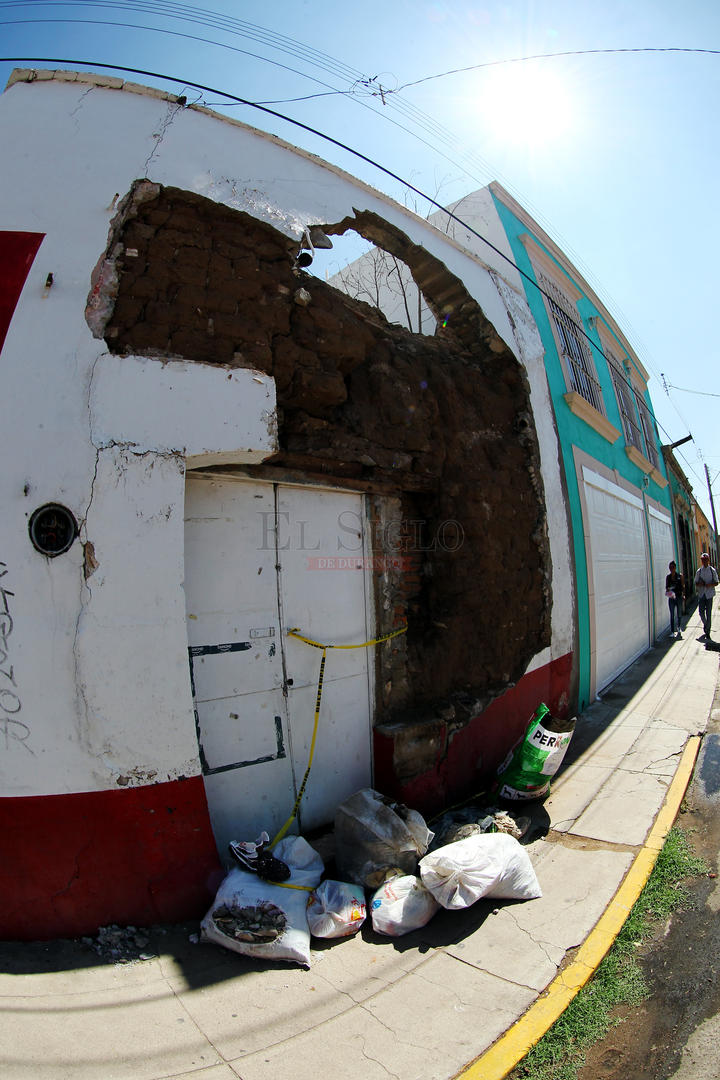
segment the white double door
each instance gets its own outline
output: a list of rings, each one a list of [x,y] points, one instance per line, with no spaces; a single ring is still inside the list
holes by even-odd
[[[360,644],[372,637],[371,599],[368,586],[369,548],[363,497],[356,493],[187,474],[185,526],[185,586],[189,652],[199,747],[209,808],[219,852],[224,858],[229,839],[254,839],[263,828],[272,837],[291,812],[309,760],[322,652],[287,634],[290,629],[325,644]],[[354,791],[371,784],[372,648],[328,651],[313,764],[292,833],[311,829],[332,821],[336,806]]]

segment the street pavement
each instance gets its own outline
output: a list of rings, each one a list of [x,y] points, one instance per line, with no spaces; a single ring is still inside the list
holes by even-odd
[[[249,959],[214,945],[194,942],[200,924],[148,928],[144,959],[117,963],[96,952],[91,941],[0,942],[0,1073],[5,1080],[150,1080],[191,1077],[195,1080],[314,1080],[326,1074],[336,1080],[500,1080],[565,1007],[600,962],[645,881],[680,805],[717,692],[719,652],[702,639],[698,613],[689,615],[681,641],[664,640],[635,663],[579,719],[566,759],[547,800],[532,807],[533,826],[524,840],[544,895],[526,902],[480,901],[464,911],[440,911],[425,928],[396,939],[374,934],[369,920],[354,938],[312,942],[312,967]]]

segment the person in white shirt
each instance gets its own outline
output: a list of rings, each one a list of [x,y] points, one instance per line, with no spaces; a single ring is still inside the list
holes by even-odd
[[[712,605],[715,592],[715,588],[718,584],[718,575],[716,569],[710,565],[709,554],[704,551],[701,555],[701,565],[696,572],[694,581],[698,597],[698,608],[704,630],[704,637],[709,641],[711,632]]]

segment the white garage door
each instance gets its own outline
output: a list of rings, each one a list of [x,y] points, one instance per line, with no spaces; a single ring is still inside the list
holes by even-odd
[[[363,498],[357,494],[189,474],[186,483],[185,578],[188,637],[199,744],[210,814],[220,855],[225,856],[229,839],[254,839],[263,828],[272,836],[290,815],[308,763],[322,651],[287,636],[287,630],[297,628],[304,636],[328,644],[362,643],[372,636],[367,580],[368,557]],[[337,804],[354,791],[371,783],[371,649],[331,650],[327,655],[319,727],[311,772],[293,833],[331,822]]]
[[[595,690],[600,691],[649,646],[649,586],[648,557],[642,500],[585,467],[583,473],[585,499],[587,511],[586,536],[590,558],[590,616],[594,623]]]

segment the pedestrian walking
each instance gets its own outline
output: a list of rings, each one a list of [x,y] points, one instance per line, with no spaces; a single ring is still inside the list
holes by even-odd
[[[666,578],[665,586],[670,615],[670,622],[671,638],[680,638],[682,606],[684,591],[684,581],[682,575],[677,572],[675,561],[670,561],[669,566],[669,572]]]
[[[712,605],[715,592],[715,588],[718,584],[718,575],[716,569],[710,565],[709,554],[704,551],[701,555],[701,565],[696,572],[694,580],[696,590],[698,594],[698,608],[704,631],[703,637],[709,641],[711,632]]]

